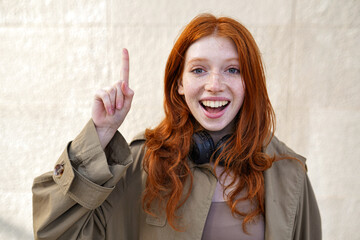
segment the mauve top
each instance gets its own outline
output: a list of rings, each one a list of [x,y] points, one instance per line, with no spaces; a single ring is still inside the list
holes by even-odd
[[[264,220],[264,216],[262,215],[256,217],[255,220],[245,225],[248,233],[247,235],[243,230],[242,225],[243,220],[238,218],[234,218],[229,207],[226,202],[226,194],[232,190],[228,189],[225,193],[225,199],[223,194],[224,190],[220,183],[225,181],[225,185],[231,182],[231,177],[222,176],[219,180],[217,184],[210,208],[203,231],[202,240],[217,240],[222,239],[231,240],[235,239],[248,240],[264,240],[265,227]],[[254,207],[249,200],[245,201],[241,201],[237,206],[239,210],[243,212],[247,212]],[[217,167],[216,170],[217,176],[221,176],[220,175],[223,170],[223,167]],[[245,194],[243,191],[240,195]]]

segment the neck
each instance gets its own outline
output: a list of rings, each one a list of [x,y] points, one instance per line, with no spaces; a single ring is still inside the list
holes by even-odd
[[[209,133],[213,140],[215,144],[216,145],[220,139],[221,139],[225,136],[229,134],[232,134],[235,130],[235,122],[233,121],[227,125],[224,129],[217,131],[206,131]]]

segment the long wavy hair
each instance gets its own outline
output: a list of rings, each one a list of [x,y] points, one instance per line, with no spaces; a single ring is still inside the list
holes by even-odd
[[[165,93],[164,104],[165,117],[159,125],[153,129],[147,129],[145,133],[146,141],[145,145],[146,151],[143,166],[147,174],[147,180],[142,202],[144,210],[151,215],[155,215],[153,203],[166,212],[168,222],[173,229],[181,231],[176,221],[179,217],[176,212],[186,201],[190,195],[193,183],[193,177],[189,165],[188,154],[192,144],[191,139],[194,132],[198,130],[199,125],[193,117],[183,97],[178,94],[178,82],[182,75],[186,51],[198,39],[211,35],[229,38],[234,42],[239,56],[240,71],[245,85],[245,95],[242,107],[237,115],[235,130],[218,159],[213,159],[216,168],[220,159],[225,159],[225,169],[224,174],[233,176],[231,183],[223,188],[231,189],[227,202],[234,216],[243,219],[243,228],[246,233],[246,224],[260,214],[264,214],[264,179],[263,172],[272,166],[274,159],[261,150],[270,142],[275,125],[275,116],[267,92],[264,71],[260,52],[250,32],[241,24],[233,19],[226,17],[217,18],[210,14],[201,14],[196,17],[186,26],[176,42],[168,58],[165,71],[164,88]],[[256,207],[251,209],[247,212],[241,212],[236,207],[239,201],[250,200]],[[239,193],[246,189],[246,195],[239,198]]]

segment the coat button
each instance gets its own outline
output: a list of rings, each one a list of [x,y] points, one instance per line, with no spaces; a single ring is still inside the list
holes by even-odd
[[[57,176],[61,176],[63,174],[64,170],[64,164],[57,164],[54,169],[54,175]]]

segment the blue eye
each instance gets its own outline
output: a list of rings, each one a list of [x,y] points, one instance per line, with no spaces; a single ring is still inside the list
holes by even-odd
[[[229,73],[234,74],[239,74],[240,72],[238,69],[234,68],[229,68],[228,71]]]
[[[204,73],[204,70],[200,68],[197,68],[191,71],[192,72],[196,74],[199,74]]]

